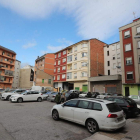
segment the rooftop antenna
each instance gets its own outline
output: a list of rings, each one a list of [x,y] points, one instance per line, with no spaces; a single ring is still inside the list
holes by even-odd
[[[134,18],[135,19],[136,19],[135,14],[137,13],[133,12]]]

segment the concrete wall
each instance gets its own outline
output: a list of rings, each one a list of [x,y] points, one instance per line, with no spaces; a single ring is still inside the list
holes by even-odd
[[[104,74],[107,75],[108,75],[108,70],[110,70],[110,75],[121,74],[121,68],[114,67],[113,68],[114,63],[116,66],[120,66],[121,67],[121,55],[120,48],[120,44],[121,43],[117,42],[115,43],[114,43],[110,45],[106,45],[104,48]],[[107,51],[109,51],[109,56],[107,55]],[[110,62],[110,66],[108,66],[108,61]],[[115,59],[112,58],[115,57]]]
[[[24,88],[28,89],[32,87],[33,85],[33,81],[30,81],[31,69],[20,69],[20,88]]]
[[[14,77],[13,81],[12,88],[19,88],[20,86],[20,70],[21,62],[16,60],[15,65]]]

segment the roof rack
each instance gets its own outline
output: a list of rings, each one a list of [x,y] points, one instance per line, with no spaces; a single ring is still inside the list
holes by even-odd
[[[93,98],[87,98],[85,99],[93,100],[101,102],[103,102],[105,101]]]

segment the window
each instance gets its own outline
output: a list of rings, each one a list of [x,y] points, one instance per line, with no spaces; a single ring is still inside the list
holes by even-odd
[[[63,50],[63,55],[67,54],[66,53],[66,49],[64,52]]]
[[[74,49],[75,53],[77,50],[77,46],[75,46]]]
[[[140,33],[140,27],[137,27],[137,33]]]
[[[115,46],[113,44],[112,49],[113,52],[115,50]]]
[[[140,41],[138,41],[138,48],[140,48]]]
[[[127,80],[132,80],[133,78],[133,72],[127,72]]]
[[[115,57],[113,57],[113,60],[115,60]]]
[[[60,75],[57,75],[57,80],[60,80]]]
[[[122,110],[116,103],[111,103],[106,105],[109,111],[109,112],[113,113],[114,112],[118,112]]]
[[[126,65],[131,65],[132,63],[132,57],[128,57],[130,58],[126,58]]]
[[[74,60],[77,60],[77,55],[74,55]]]
[[[82,67],[86,67],[87,66],[87,62],[82,62],[81,65],[82,63]]]
[[[87,72],[81,72],[81,76],[83,77],[87,77]]]
[[[107,51],[107,56],[109,56],[109,51]]]
[[[55,64],[53,65],[56,65],[56,61]]]
[[[86,57],[87,56],[87,52],[82,52],[82,57]]]
[[[65,106],[74,107],[76,107],[76,106],[78,102],[78,100],[72,100],[67,102],[63,105]]]
[[[120,49],[120,44],[117,44],[117,49]]]
[[[42,79],[42,83],[44,83],[44,79]]]
[[[67,73],[67,79],[72,79],[72,73]]]
[[[48,84],[51,84],[51,79],[48,79]]]
[[[60,68],[58,68],[57,72],[60,72]]]
[[[130,31],[129,30],[125,32],[124,33],[124,38],[126,38],[130,37]]]
[[[74,69],[77,69],[77,64],[75,62],[74,67]]]
[[[117,59],[120,59],[120,53],[117,54]]]
[[[3,51],[2,54],[3,55],[6,53]]]
[[[67,57],[67,62],[71,62],[72,60],[72,55]]]
[[[102,107],[100,103],[94,103],[93,106],[93,110],[97,110],[101,111],[102,109]]]
[[[89,102],[87,101],[81,100],[78,105],[79,108],[87,109],[89,104]]]
[[[118,66],[121,67],[121,63],[119,61]]]
[[[63,61],[63,63],[66,62],[66,58],[64,58]]]
[[[140,54],[139,56],[139,64],[140,62]]]
[[[107,61],[107,65],[110,66],[110,61]]]
[[[87,47],[87,43],[83,43],[82,46],[82,48]]]
[[[130,51],[131,49],[131,44],[127,44],[126,46],[125,44],[125,51]]]
[[[110,70],[108,70],[108,75],[110,75]]]
[[[66,77],[66,75],[64,74],[62,74],[62,79],[65,79]]]
[[[55,77],[54,75],[54,79],[55,81]]]
[[[113,69],[116,69],[116,63],[113,63]]]
[[[63,65],[62,70],[66,70],[66,66],[64,66]]]
[[[31,91],[30,94],[39,94],[39,92],[35,91]]]
[[[117,103],[121,104],[126,103],[121,99],[116,98],[113,100]]]
[[[58,65],[60,65],[60,59],[58,62]]]
[[[54,72],[56,72],[56,69],[54,69]]]
[[[8,65],[6,65],[6,68],[8,68]]]
[[[59,52],[58,57],[61,57],[61,53],[60,54]]]
[[[12,66],[10,66],[10,69],[12,69]]]
[[[58,55],[55,55],[55,59],[57,56]]]
[[[77,77],[77,73],[74,73],[74,79],[78,78]]]

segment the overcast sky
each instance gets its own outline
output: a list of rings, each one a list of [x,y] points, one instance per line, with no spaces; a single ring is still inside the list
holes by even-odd
[[[140,0],[0,0],[0,45],[8,48],[14,50],[17,54],[17,59],[21,61],[23,65],[27,64],[34,65],[36,57],[40,56],[46,53],[50,53],[55,52],[74,43],[78,42],[84,39],[96,38],[108,44],[119,41],[119,30],[118,28],[126,24],[130,23],[136,18],[140,17]]]

